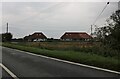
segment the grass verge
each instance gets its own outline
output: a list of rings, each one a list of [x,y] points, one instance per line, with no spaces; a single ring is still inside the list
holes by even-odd
[[[94,54],[81,52],[70,51],[66,51],[50,50],[42,49],[34,47],[24,46],[15,44],[7,43],[2,43],[3,46],[7,47],[21,50],[37,54],[39,54],[43,55],[57,58],[70,61],[80,63],[89,65],[94,66],[105,68],[117,71],[120,71],[120,66],[119,59],[115,59],[111,57],[105,57]]]

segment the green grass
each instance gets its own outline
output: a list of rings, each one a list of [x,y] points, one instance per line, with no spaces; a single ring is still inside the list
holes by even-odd
[[[100,56],[108,57],[112,57],[113,59],[113,57],[117,59],[118,59],[119,56],[120,58],[120,52],[119,54],[120,51],[112,49],[111,47],[107,45],[103,45],[102,43],[98,42],[92,42],[94,43],[88,42],[19,42],[15,43],[18,45],[27,46],[36,47],[42,49],[53,50],[62,51],[60,50],[65,51],[69,51],[80,52],[87,53],[96,54]]]
[[[66,60],[75,62],[89,65],[100,67],[109,69],[113,70],[120,71],[120,63],[118,63],[119,59],[117,59],[110,57],[105,57],[92,53],[94,54],[90,53],[81,52],[73,51],[68,51],[52,50],[42,49],[35,47],[24,46],[15,44],[7,43],[3,43],[2,45],[6,47],[8,47],[21,50],[37,54],[39,54],[43,55],[57,58]]]

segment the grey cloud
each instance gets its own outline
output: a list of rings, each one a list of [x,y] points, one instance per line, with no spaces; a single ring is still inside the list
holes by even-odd
[[[40,3],[32,2],[29,3],[23,2],[19,3],[3,3],[3,24],[4,24],[7,22],[9,22],[11,30],[10,28],[10,30],[14,35],[14,37],[22,37],[25,35],[27,35],[36,31],[41,31],[43,32],[49,37],[59,38],[63,32],[64,33],[66,31],[88,31],[88,30],[95,19],[99,14],[105,5],[107,3],[103,2],[87,2],[83,3],[79,2],[63,2],[59,3],[53,2],[38,2]],[[111,3],[106,9],[104,13],[102,15],[97,22],[98,25],[100,25],[104,24],[104,19],[105,19],[112,14],[110,13],[113,12],[117,9],[117,3]],[[5,30],[5,27],[2,29]]]

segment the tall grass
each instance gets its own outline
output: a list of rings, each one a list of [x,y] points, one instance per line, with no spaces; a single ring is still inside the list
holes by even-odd
[[[116,50],[114,50],[108,46],[105,46],[100,43],[96,43],[82,42],[27,42],[23,43],[17,43],[20,45],[26,46],[35,47],[43,49],[52,50],[66,51],[70,51],[81,52],[88,53],[100,55],[106,57],[113,57],[117,59],[118,59],[119,56],[120,58],[120,52],[119,54],[120,51]]]

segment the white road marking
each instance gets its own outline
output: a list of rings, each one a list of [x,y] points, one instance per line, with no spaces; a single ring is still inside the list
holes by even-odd
[[[18,51],[31,55],[38,56],[44,58],[50,59],[58,61],[67,63],[79,66],[81,66],[94,69],[103,71],[112,73],[117,74],[119,74],[120,76],[120,72],[115,71],[111,70],[98,67],[87,65],[73,62],[65,60],[54,58],[46,56],[36,54],[24,51],[15,49],[12,49]]]
[[[15,79],[20,79],[14,74],[6,67],[1,63],[0,64],[0,65],[9,75]]]

